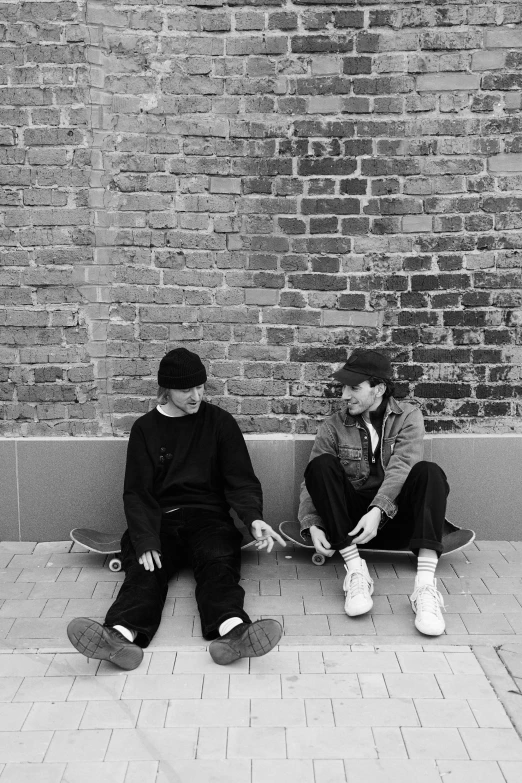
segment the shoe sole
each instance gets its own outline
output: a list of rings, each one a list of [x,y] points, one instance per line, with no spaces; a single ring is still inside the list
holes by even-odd
[[[143,649],[135,644],[124,645],[120,648],[114,647],[103,625],[88,618],[76,618],[69,623],[67,630],[67,634],[70,641],[77,651],[89,659],[106,660],[125,670],[131,670],[137,668],[143,660]]]
[[[281,639],[283,631],[279,622],[271,619],[257,621],[248,625],[243,634],[237,639],[232,640],[216,639],[209,645],[209,652],[214,662],[220,665],[227,665],[241,658],[248,657],[260,657],[271,651]]]
[[[354,617],[362,615],[367,613],[370,612],[373,607],[373,601],[371,601],[369,607],[356,612],[350,611],[346,608],[346,604],[345,607],[345,611],[348,617]]]
[[[424,635],[431,636],[439,636],[443,634],[445,630],[445,626],[441,631],[435,631],[437,632],[432,631],[424,630],[417,625],[415,625],[416,629],[421,633]]]
[[[418,622],[418,616],[413,604],[410,598],[410,603],[413,611],[415,615],[415,619],[414,623],[415,627],[418,631],[424,635],[431,636],[438,636],[442,635],[445,631],[445,624],[443,621],[443,626],[441,631],[432,631],[422,628]]]

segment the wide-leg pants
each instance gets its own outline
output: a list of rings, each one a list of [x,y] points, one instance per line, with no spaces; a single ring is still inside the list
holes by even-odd
[[[442,538],[449,487],[444,471],[435,463],[422,461],[413,466],[396,500],[398,512],[392,519],[388,519],[372,541],[360,547],[388,549],[409,548],[417,554],[420,548],[427,548],[442,553]],[[312,460],[305,470],[305,482],[330,544],[335,549],[341,549],[353,543],[349,533],[368,510],[371,499],[356,490],[347,477],[338,458],[329,454],[322,454]]]
[[[230,516],[202,509],[181,508],[169,514],[163,514],[160,536],[162,552],[161,559],[162,567],[148,572],[138,561],[127,530],[122,537],[122,562],[125,573],[125,579],[115,601],[110,608],[105,619],[105,624],[110,626],[121,625],[137,632],[136,643],[146,648],[158,629],[168,590],[168,582],[183,566],[190,566],[193,570],[196,583],[195,595],[200,616],[203,636],[207,639],[217,638],[219,625],[228,618],[239,617],[246,622],[251,621],[243,608],[245,590],[239,585],[240,573],[242,536],[235,526]]]

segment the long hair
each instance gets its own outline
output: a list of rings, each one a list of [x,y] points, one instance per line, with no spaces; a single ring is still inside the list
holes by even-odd
[[[157,403],[160,405],[164,405],[168,403],[170,398],[169,397],[169,389],[164,387],[158,386],[157,395]]]

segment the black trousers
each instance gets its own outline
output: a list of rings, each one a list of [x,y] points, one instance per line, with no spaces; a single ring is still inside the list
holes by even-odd
[[[409,548],[417,554],[420,548],[427,548],[442,553],[442,537],[449,486],[443,470],[434,462],[420,461],[412,468],[396,501],[399,510],[393,519],[389,519],[369,543],[360,547],[388,549]],[[323,454],[310,461],[305,472],[305,483],[326,533],[330,545],[335,549],[341,549],[352,544],[352,538],[348,533],[368,510],[372,499],[353,488],[336,456]]]
[[[196,582],[195,595],[201,620],[202,632],[205,639],[217,638],[219,625],[225,620],[237,616],[249,623],[250,619],[243,609],[244,589],[239,585],[240,575],[242,535],[237,529],[229,515],[198,509],[183,508],[163,516],[160,536],[162,551],[162,568],[149,572],[139,564],[127,530],[122,537],[122,556],[125,578],[117,597],[107,614],[105,624],[110,626],[121,625],[137,632],[136,643],[143,647],[147,647],[159,627],[162,612],[168,590],[168,582],[184,565],[192,567]]]

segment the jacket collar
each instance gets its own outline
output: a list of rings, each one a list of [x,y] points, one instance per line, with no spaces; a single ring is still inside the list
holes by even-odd
[[[388,403],[384,415],[385,420],[390,413],[399,414],[403,413],[403,409],[394,397],[388,397]],[[343,423],[346,426],[357,426],[357,422],[356,418],[347,413],[347,407],[344,412]]]

